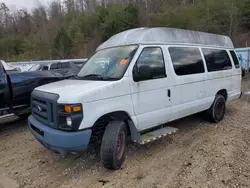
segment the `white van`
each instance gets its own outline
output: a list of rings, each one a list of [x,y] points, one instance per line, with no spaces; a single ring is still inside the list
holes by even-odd
[[[29,118],[29,126],[34,136],[46,147],[57,152],[68,152],[73,153],[85,150],[90,143],[101,144],[101,159],[105,168],[116,169],[120,168],[125,158],[126,144],[129,139],[140,144],[144,144],[177,131],[176,128],[163,126],[167,123],[192,114],[205,111],[209,120],[217,123],[223,119],[226,109],[226,102],[241,97],[241,70],[231,39],[225,36],[186,30],[167,28],[138,28],[119,33],[98,47],[96,53],[92,56],[74,79],[61,81],[36,88],[32,94],[32,114]],[[103,64],[105,58],[107,63]]]

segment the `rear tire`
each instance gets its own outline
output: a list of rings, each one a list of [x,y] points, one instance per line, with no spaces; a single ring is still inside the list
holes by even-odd
[[[209,110],[207,112],[207,116],[209,121],[213,123],[218,123],[223,120],[224,116],[225,116],[226,108],[226,104],[224,96],[223,96],[219,94],[217,94],[213,103]]]
[[[115,170],[120,169],[122,165],[125,160],[126,147],[127,143],[127,127],[125,123],[126,122],[117,121],[113,121],[108,124],[105,131],[102,140],[100,156],[101,154],[101,161],[105,168]]]

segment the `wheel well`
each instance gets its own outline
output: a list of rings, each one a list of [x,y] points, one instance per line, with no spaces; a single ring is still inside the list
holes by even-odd
[[[225,89],[223,89],[219,91],[216,93],[222,95],[225,99],[226,101],[228,96],[227,95],[227,90]]]
[[[128,122],[131,121],[132,121],[130,117],[127,112],[121,111],[117,111],[115,112],[109,113],[102,116],[96,121],[92,129],[92,133],[91,140],[92,144],[94,142],[95,144],[100,145],[101,143],[102,137],[109,122],[112,121],[123,121],[126,123],[128,132],[128,135],[130,135],[130,130]]]

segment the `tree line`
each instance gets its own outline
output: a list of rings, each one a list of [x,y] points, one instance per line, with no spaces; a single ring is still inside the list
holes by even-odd
[[[0,58],[9,61],[34,60],[69,58],[83,58],[87,57],[93,53],[98,45],[116,33],[132,28],[139,27],[169,27],[189,29],[226,35],[230,36],[237,47],[248,45],[250,22],[250,0],[148,0],[65,0],[62,2],[59,0],[54,0],[47,6],[39,6],[30,11],[22,9],[13,12],[0,0]]]

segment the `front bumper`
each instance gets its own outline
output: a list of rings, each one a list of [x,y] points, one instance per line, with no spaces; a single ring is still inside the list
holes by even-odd
[[[47,148],[52,150],[58,153],[78,153],[83,151],[87,149],[90,139],[92,132],[91,128],[83,131],[73,132],[68,132],[60,130],[57,130],[47,126],[38,121],[31,115],[30,117],[29,115],[28,121],[29,127],[32,133],[39,142]]]

